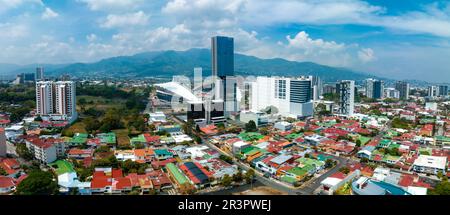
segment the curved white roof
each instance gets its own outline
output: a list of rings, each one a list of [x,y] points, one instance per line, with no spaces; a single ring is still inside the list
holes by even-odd
[[[176,82],[168,82],[166,83],[158,84],[154,84],[157,86],[165,89],[189,101],[202,101],[194,95],[190,90],[180,84]]]

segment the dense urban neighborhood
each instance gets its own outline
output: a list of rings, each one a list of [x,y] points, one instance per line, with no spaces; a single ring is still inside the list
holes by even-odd
[[[202,68],[194,68],[194,78],[174,76],[172,80],[160,80],[155,78],[135,79],[113,79],[47,76],[41,66],[34,73],[18,75],[15,80],[3,81],[0,86],[0,194],[35,195],[121,195],[240,194],[251,193],[263,188],[265,194],[312,195],[450,195],[450,187],[448,167],[450,155],[450,99],[447,85],[425,86],[414,86],[407,82],[369,79],[363,81],[340,80],[336,83],[323,83],[319,76],[284,77],[278,76],[261,76],[239,80],[233,77],[234,40],[228,37],[212,37],[211,42],[212,78],[203,78]]]

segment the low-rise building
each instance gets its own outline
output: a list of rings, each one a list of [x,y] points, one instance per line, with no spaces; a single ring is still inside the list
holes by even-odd
[[[45,139],[40,139],[36,137],[32,137],[34,138],[30,138],[26,139],[26,146],[31,153],[33,154],[34,158],[44,164],[48,164],[54,162],[57,158],[57,151],[55,145],[49,142],[46,142]]]
[[[412,169],[416,172],[433,174],[437,175],[440,171],[441,172],[445,175],[446,173],[447,157],[432,156],[426,155],[420,155],[414,162]]]

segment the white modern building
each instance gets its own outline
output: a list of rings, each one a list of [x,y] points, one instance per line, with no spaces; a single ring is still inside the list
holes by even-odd
[[[354,108],[355,88],[355,82],[350,80],[343,80],[338,84],[339,86],[339,98],[340,96],[339,105],[339,113],[344,115],[351,116],[354,114]]]
[[[429,86],[428,89],[428,97],[435,97],[439,96],[439,87],[435,86]]]
[[[47,81],[40,81],[36,83],[36,94],[37,114],[41,116],[49,116],[58,117],[63,120],[72,119],[76,119],[77,115],[76,108],[76,87],[75,82],[69,81],[61,81],[57,82]]]
[[[34,156],[34,158],[38,160],[42,163],[44,164],[48,164],[53,162],[57,160],[57,150],[55,145],[36,138],[37,139],[28,140],[24,141],[26,142],[26,146],[29,150]]]
[[[395,89],[396,88],[385,88],[384,91],[384,97],[387,98],[400,99],[400,91]]]
[[[265,113],[261,112],[254,112],[248,111],[244,111],[240,113],[240,121],[244,123],[249,123],[247,122],[254,121],[257,127],[267,125],[269,121],[268,117]]]
[[[311,79],[307,77],[294,78],[280,77],[272,77],[260,76],[252,83],[251,92],[250,107],[253,112],[258,112],[269,107],[275,107],[280,115],[287,117],[293,117],[295,118],[309,116],[313,116],[312,88]]]
[[[70,81],[65,81],[63,82],[56,82],[55,85],[55,114],[59,115],[68,116],[75,116],[76,114],[76,87],[74,82]]]
[[[41,81],[36,83],[36,100],[37,114],[42,115],[49,115],[54,113],[53,88],[53,82],[47,81]]]
[[[420,155],[414,162],[413,167],[413,171],[417,172],[435,174],[437,176],[438,172],[442,172],[445,176],[446,171],[447,157],[433,156],[424,155]]]

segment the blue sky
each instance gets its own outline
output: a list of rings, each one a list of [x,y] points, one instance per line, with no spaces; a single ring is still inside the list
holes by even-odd
[[[68,0],[0,0],[0,58],[0,63],[28,64],[33,63],[56,63],[93,62],[103,58],[156,50],[184,50],[192,48],[209,48],[209,37],[219,34],[235,37],[237,52],[264,58],[273,58],[278,57],[299,61],[310,61],[331,66],[344,67],[385,77],[400,79],[417,79],[436,82],[450,82],[450,19],[450,1],[415,0],[238,0]]]

